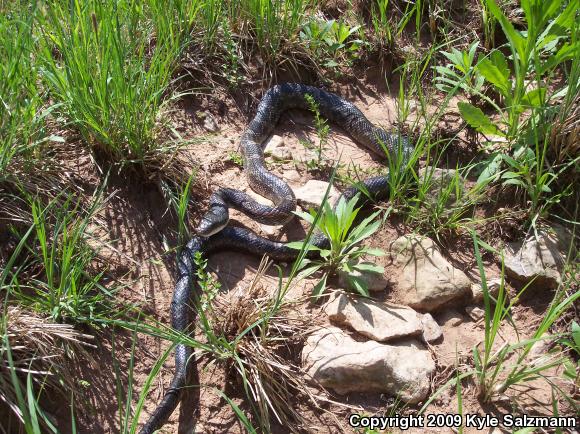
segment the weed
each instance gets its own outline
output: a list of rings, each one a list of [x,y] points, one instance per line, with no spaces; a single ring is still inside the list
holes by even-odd
[[[324,274],[313,289],[313,296],[319,296],[325,291],[328,278],[338,271],[344,272],[351,288],[364,296],[369,296],[367,284],[358,273],[383,273],[383,268],[373,263],[359,261],[365,256],[381,256],[385,253],[378,249],[361,246],[360,242],[373,235],[378,229],[380,225],[378,218],[380,211],[374,213],[356,225],[354,223],[360,208],[355,208],[359,200],[359,194],[347,201],[342,196],[334,210],[330,206],[327,201],[323,203],[319,219],[315,210],[310,213],[296,212],[296,214],[321,231],[329,240],[330,244],[329,248],[320,248],[306,244],[308,249],[319,251],[320,259],[305,260],[300,264],[303,268],[302,276],[308,276],[320,271]],[[294,242],[289,244],[293,248],[301,249],[305,246],[304,242]]]
[[[244,167],[244,160],[242,155],[238,152],[234,151],[230,151],[228,154],[228,160],[240,167]]]
[[[315,127],[319,142],[318,148],[314,149],[318,160],[315,162],[309,162],[309,166],[318,170],[321,170],[324,157],[324,150],[327,144],[330,128],[326,120],[321,115],[320,110],[318,105],[312,96],[306,93],[305,98],[311,111],[315,115],[314,121]],[[311,150],[314,147],[310,146]]]
[[[31,210],[33,225],[21,238],[25,243],[30,255],[11,277],[11,295],[14,299],[57,322],[79,322],[92,323],[95,318],[102,314],[110,314],[114,290],[107,290],[100,282],[105,272],[92,272],[92,262],[96,254],[87,242],[87,229],[91,218],[98,209],[99,201],[97,197],[85,216],[78,216],[82,211],[80,202],[76,202],[69,196],[64,202],[54,199],[45,207],[38,198],[27,196]]]
[[[303,26],[300,32],[300,38],[307,46],[310,52],[327,68],[336,68],[340,66],[339,61],[343,61],[348,64],[358,57],[361,50],[365,43],[361,37],[363,36],[359,32],[361,26],[350,26],[344,22],[333,20],[323,20],[313,19]],[[352,36],[358,34],[358,38],[353,39]]]

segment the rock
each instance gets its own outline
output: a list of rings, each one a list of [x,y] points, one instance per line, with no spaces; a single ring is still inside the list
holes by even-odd
[[[409,307],[388,303],[379,302],[350,294],[338,293],[325,307],[325,311],[329,317],[330,321],[338,325],[346,325],[357,332],[376,341],[383,342],[406,336],[419,335],[423,329],[420,315]]]
[[[276,237],[280,236],[282,231],[284,227],[284,225],[276,225],[272,226],[272,225],[259,224],[260,230],[265,234],[272,237]]]
[[[550,289],[557,288],[561,282],[561,272],[566,260],[565,253],[569,245],[569,238],[562,226],[554,226],[554,228],[542,228],[538,230],[538,239],[533,235],[521,242],[509,244],[506,249],[504,262],[506,273],[510,276],[525,283],[529,283],[534,279],[533,286],[538,287],[544,287]]]
[[[481,319],[485,316],[485,311],[481,308],[477,306],[467,306],[465,309],[470,318],[475,321],[479,321]]]
[[[421,321],[423,329],[422,334],[423,340],[428,343],[434,342],[440,339],[443,335],[442,331],[440,327],[431,315],[432,314],[426,313],[428,314],[423,315]]]
[[[294,183],[296,183],[300,182],[303,178],[297,170],[290,169],[292,170],[285,170],[283,173],[283,177],[286,181]]]
[[[460,270],[453,267],[442,255],[431,239],[412,234],[399,237],[391,246],[391,255],[396,263],[401,266],[400,274],[396,281],[403,298],[402,302],[416,309],[427,311],[434,311],[452,301],[457,301],[469,295],[471,283],[467,276]]]
[[[484,296],[482,287],[481,283],[471,283],[472,300],[477,303],[483,302]],[[494,278],[487,280],[487,286],[489,294],[495,298],[496,298],[499,292],[500,287],[501,283],[501,278]]]
[[[410,403],[418,403],[428,396],[430,385],[430,376],[435,370],[435,364],[429,352],[418,341],[410,340],[389,345],[373,341],[357,342],[339,328],[330,326],[316,331],[308,338],[302,353],[302,362],[307,374],[324,386],[332,389],[341,394],[352,392],[378,392],[397,396],[403,401]]]
[[[462,176],[457,173],[457,170],[453,169],[444,169],[428,166],[423,168],[419,169],[419,178],[430,183],[429,187],[426,192],[426,198],[429,203],[436,203],[441,194],[442,191],[455,181],[456,175],[460,196],[463,195],[465,182]],[[457,201],[456,193],[455,189],[450,192],[446,205],[449,206]]]
[[[264,153],[267,154],[274,149],[285,146],[284,138],[282,136],[276,135],[272,135],[267,141],[264,147]]]
[[[455,327],[459,325],[463,322],[463,316],[458,312],[452,309],[452,310],[447,311],[439,317],[439,324],[445,326]]]
[[[277,135],[273,135],[268,141],[265,146],[264,151],[264,155],[270,155],[273,159],[278,160],[292,160],[292,153],[290,149],[285,146],[283,137]]]
[[[306,210],[310,208],[318,208],[322,202],[329,184],[326,182],[318,180],[310,180],[304,185],[294,191],[299,205]],[[328,200],[331,205],[337,200],[340,194],[332,185],[328,196]]]
[[[203,126],[206,130],[211,132],[215,132],[219,131],[219,127],[218,127],[217,123],[211,113],[210,113],[206,111],[202,112],[199,112],[195,115],[199,118],[203,120]]]
[[[532,346],[527,356],[528,360],[533,361],[545,355],[548,351],[553,343],[554,339],[549,333],[544,333],[541,337],[541,339],[535,342]]]
[[[371,292],[376,292],[381,291],[385,289],[388,283],[388,281],[385,276],[381,273],[367,272],[362,272],[355,270],[349,274],[364,281],[367,285],[368,290]],[[347,289],[356,290],[356,288],[352,288],[348,280],[349,273],[339,270],[338,273],[338,286],[343,289]]]

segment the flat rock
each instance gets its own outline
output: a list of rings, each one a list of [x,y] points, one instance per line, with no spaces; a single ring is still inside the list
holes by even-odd
[[[533,235],[520,242],[509,244],[506,248],[504,264],[506,272],[509,276],[525,283],[533,282],[533,286],[551,289],[557,288],[561,282],[561,272],[566,261],[565,253],[569,245],[569,237],[564,228],[556,224],[553,228],[539,228],[537,238]]]
[[[383,344],[375,341],[357,342],[341,329],[333,326],[315,331],[307,340],[302,353],[302,363],[307,373],[325,387],[330,388],[341,394],[352,392],[370,392],[385,393],[396,396],[404,402],[417,403],[425,399],[428,395],[430,387],[430,376],[435,372],[435,364],[429,352],[417,340],[409,340],[395,344]]]
[[[422,316],[421,320],[422,328],[423,328],[422,333],[423,340],[428,343],[434,342],[438,340],[442,337],[443,333],[440,327],[434,319],[431,314],[427,313]]]
[[[366,283],[367,287],[370,292],[378,292],[384,290],[389,282],[383,273],[367,272],[362,272],[355,270],[349,274],[362,280]],[[339,270],[337,274],[338,274],[338,286],[343,289],[355,290],[357,288],[352,288],[348,280],[349,273]]]
[[[478,303],[483,302],[484,298],[483,289],[481,283],[476,282],[471,284],[472,301]],[[489,294],[495,298],[498,295],[501,283],[501,278],[492,278],[487,281],[487,287]]]
[[[469,296],[471,283],[468,277],[460,270],[452,266],[442,255],[431,239],[412,234],[399,237],[391,246],[391,257],[401,268],[400,274],[396,282],[402,296],[402,303],[423,311],[434,311],[453,301],[458,301]]]
[[[419,335],[423,330],[421,315],[409,307],[376,301],[351,294],[337,293],[325,307],[325,311],[329,317],[330,321],[338,325],[346,325],[360,334],[379,342],[383,342],[406,336]]]
[[[306,210],[310,208],[318,208],[322,202],[329,184],[328,182],[317,180],[310,180],[301,187],[295,190],[295,195],[298,203],[302,208]],[[331,205],[337,200],[340,194],[332,185],[329,192],[328,200]]]

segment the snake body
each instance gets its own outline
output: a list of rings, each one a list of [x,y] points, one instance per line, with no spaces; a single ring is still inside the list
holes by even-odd
[[[357,142],[380,156],[399,152],[403,163],[398,166],[404,169],[413,149],[408,139],[394,132],[388,132],[373,125],[356,106],[334,94],[314,87],[300,84],[283,84],[272,87],[265,93],[259,104],[256,115],[243,134],[241,141],[246,176],[252,189],[272,201],[274,206],[261,205],[243,192],[229,188],[220,188],[210,198],[209,209],[196,230],[199,235],[190,240],[178,257],[178,276],[171,305],[171,325],[178,332],[187,332],[191,324],[193,312],[190,307],[193,295],[200,290],[196,277],[197,267],[193,257],[197,251],[207,255],[223,249],[242,251],[258,256],[267,255],[274,261],[293,261],[299,252],[286,244],[264,238],[244,228],[228,226],[230,207],[241,211],[259,222],[266,224],[280,224],[289,221],[296,206],[296,199],[290,187],[281,179],[271,173],[265,168],[261,144],[270,134],[284,111],[293,108],[310,109],[305,95],[311,95],[317,105],[321,115],[341,127]],[[161,402],[143,428],[140,434],[150,434],[165,424],[179,402],[183,388],[188,385],[188,369],[194,365],[191,361],[193,354],[191,347],[179,343],[175,349],[175,372],[171,383]],[[379,200],[385,198],[389,192],[388,175],[370,178],[363,182],[364,190],[372,199]],[[323,248],[328,246],[329,241],[320,231],[311,238],[312,245]],[[350,187],[341,194],[347,200],[355,196],[359,188]]]

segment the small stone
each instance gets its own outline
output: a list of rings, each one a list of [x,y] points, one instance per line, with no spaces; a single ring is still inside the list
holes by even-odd
[[[295,195],[298,203],[303,209],[307,210],[310,208],[318,208],[322,202],[329,185],[328,182],[317,180],[309,180],[305,185],[295,190]],[[329,192],[328,200],[331,205],[337,200],[340,194],[332,185]]]
[[[428,343],[434,342],[438,340],[442,337],[443,333],[440,327],[434,319],[431,314],[428,313],[423,315],[421,321],[423,329],[422,334],[423,340]]]
[[[455,327],[459,325],[463,322],[463,316],[458,312],[454,310],[448,310],[439,317],[439,325],[446,326]]]
[[[417,309],[431,312],[447,305],[452,301],[457,302],[469,296],[471,283],[467,276],[460,270],[452,266],[442,255],[432,240],[426,237],[410,234],[398,238],[391,246],[391,256],[401,267],[400,275],[395,280],[403,298],[402,303]]]
[[[355,269],[352,273],[348,273],[342,270],[338,270],[338,286],[343,289],[349,290],[356,290],[356,288],[352,288],[348,279],[348,275],[353,276],[365,282],[367,286],[367,289],[371,292],[377,292],[381,291],[385,289],[388,283],[388,281],[385,276],[381,273],[369,272],[361,272]]]
[[[315,331],[307,340],[302,353],[303,366],[308,375],[325,387],[330,388],[341,394],[352,392],[368,392],[386,393],[408,403],[419,403],[427,397],[430,389],[430,376],[435,372],[435,364],[430,353],[417,340],[408,340],[394,344],[382,344],[374,341],[360,342],[356,341],[340,328],[332,326]]]
[[[484,317],[485,313],[485,311],[481,308],[477,306],[467,306],[465,309],[467,314],[471,317],[472,320],[477,321]]]
[[[329,317],[330,321],[339,325],[346,325],[361,334],[379,342],[383,342],[401,337],[417,335],[421,333],[423,329],[420,316],[411,308],[390,303],[384,303],[349,294],[339,293],[325,307],[325,311]]]
[[[273,150],[274,149],[285,146],[284,138],[282,136],[276,135],[272,135],[267,141],[264,148],[264,153],[267,154]]]
[[[489,294],[495,298],[498,296],[501,283],[501,278],[492,278],[487,281],[487,286]],[[484,296],[482,287],[481,283],[471,283],[472,300],[477,303],[483,302]]]
[[[570,244],[569,236],[563,226],[555,225],[553,228],[542,228],[538,230],[538,238],[532,235],[523,241],[509,244],[506,249],[504,264],[508,275],[525,283],[533,282],[533,286],[554,289],[561,285],[561,272],[566,262],[565,253]]]
[[[203,119],[203,127],[207,130],[211,132],[217,132],[219,129],[217,123],[213,117],[209,112],[203,112],[198,116]]]
[[[280,236],[282,231],[284,227],[284,225],[271,225],[259,224],[260,230],[265,234],[271,237],[276,237]]]
[[[283,177],[286,181],[296,183],[300,182],[303,178],[297,170],[285,170],[283,174]]]
[[[537,341],[533,344],[531,349],[527,356],[530,361],[533,361],[545,355],[549,349],[553,341],[553,337],[548,333],[544,333],[541,338],[541,339]]]

